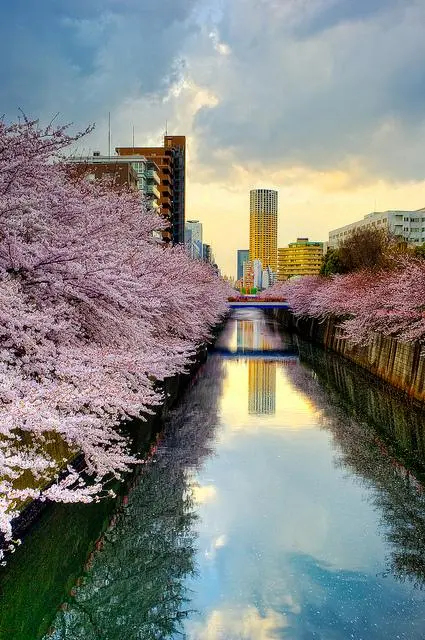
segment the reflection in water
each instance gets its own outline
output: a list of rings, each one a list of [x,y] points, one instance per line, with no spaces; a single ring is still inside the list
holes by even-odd
[[[243,393],[250,395],[255,387],[249,375],[251,356],[256,357],[253,338],[258,317],[253,314],[253,325],[249,327],[248,318],[236,316],[229,324],[225,340],[230,344],[236,342],[240,360],[226,362],[226,381],[222,398],[219,456],[208,462],[200,474],[200,481],[214,485],[214,494],[197,508],[201,518],[196,524],[199,536],[198,575],[190,580],[194,612],[185,623],[187,640],[303,640],[307,638],[327,640],[402,638],[406,640],[423,640],[424,599],[419,591],[394,579],[393,570],[386,570],[388,555],[388,522],[380,522],[383,513],[391,514],[379,501],[369,501],[376,494],[390,496],[393,507],[398,501],[388,490],[395,467],[392,459],[379,447],[374,447],[374,459],[369,455],[367,434],[362,423],[365,418],[376,441],[377,435],[370,417],[359,413],[362,399],[351,416],[343,399],[336,394],[329,396],[321,387],[326,381],[300,363],[276,360],[275,413],[266,417],[244,410]],[[399,506],[400,514],[411,509],[407,491]],[[376,399],[376,417],[384,413],[380,400]],[[349,450],[348,439],[356,467],[344,456]],[[282,336],[282,354],[288,351],[287,337]],[[351,392],[360,386],[354,378],[349,385]],[[324,360],[333,361],[334,355],[321,352]],[[340,438],[330,437],[331,423]],[[416,534],[424,541],[425,535],[418,527]],[[335,466],[335,451],[340,451],[339,460]],[[412,518],[406,529],[411,530],[415,526]],[[225,541],[216,548],[216,540]],[[397,410],[405,415],[406,407]],[[387,488],[380,491],[380,482]]]
[[[249,413],[257,415],[268,414],[274,414],[276,409],[276,363],[258,360],[251,360],[248,365],[249,373],[248,408]]]
[[[139,470],[129,492],[79,572],[79,579],[63,577],[73,590],[55,613],[45,604],[45,618],[53,621],[50,635],[22,633],[19,638],[67,640],[164,640],[182,637],[188,640],[389,640],[423,640],[425,595],[420,589],[425,580],[425,500],[423,491],[425,439],[422,413],[404,403],[341,358],[299,342],[299,359],[294,356],[294,339],[283,334],[259,312],[240,311],[228,323],[213,354],[179,407],[169,418],[153,459]],[[29,606],[42,608],[48,590],[46,578],[39,602],[20,602],[18,589],[9,606],[26,611]],[[68,551],[51,537],[48,542],[58,559]],[[32,578],[22,570],[21,583]]]
[[[73,640],[94,640],[100,638],[119,640],[150,640],[170,637],[179,630],[182,621],[187,615],[187,590],[184,584],[186,577],[194,572],[194,518],[193,499],[188,471],[197,467],[205,456],[211,453],[209,442],[217,422],[216,408],[222,380],[221,362],[212,357],[203,369],[203,376],[197,387],[197,397],[187,413],[187,406],[172,412],[153,459],[145,465],[135,480],[121,507],[113,517],[108,529],[89,557],[83,574],[72,589],[69,600],[62,605],[54,621],[49,638]]]
[[[424,414],[419,408],[405,402],[389,387],[373,379],[337,356],[330,357],[320,349],[300,341],[299,346],[301,358],[309,366],[290,371],[292,380],[303,393],[307,393],[323,411],[323,425],[332,432],[338,447],[338,462],[341,467],[353,470],[361,481],[372,489],[370,497],[381,515],[383,530],[390,545],[390,555],[387,569],[401,581],[410,580],[416,587],[423,588],[425,584],[425,447]]]
[[[255,415],[274,414],[276,409],[276,362],[253,358],[248,361],[248,412]],[[256,351],[264,351],[271,350],[276,346],[275,337],[271,332],[264,318],[261,316],[254,320],[236,319],[237,347],[242,354],[245,350]]]

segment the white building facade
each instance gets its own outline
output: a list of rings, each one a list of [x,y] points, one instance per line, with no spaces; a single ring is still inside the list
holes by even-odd
[[[375,212],[367,214],[362,220],[355,222],[333,230],[329,232],[329,248],[335,248],[345,241],[349,235],[359,229],[370,229],[383,230],[402,238],[410,244],[419,245],[425,243],[425,208],[417,210],[409,211],[390,210],[383,212]]]
[[[276,282],[277,278],[276,273],[272,271],[270,267],[267,267],[264,271],[263,269],[262,278],[262,289],[266,289],[270,287]]]
[[[252,262],[253,266],[254,278],[254,287],[258,289],[262,289],[262,274],[263,270],[261,261],[258,259],[254,259]]]

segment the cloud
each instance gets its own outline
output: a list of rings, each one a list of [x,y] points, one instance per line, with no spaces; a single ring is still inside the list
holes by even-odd
[[[315,169],[343,168],[356,160],[380,176],[420,178],[424,174],[419,148],[424,142],[425,117],[422,107],[425,97],[425,70],[422,63],[425,56],[425,1],[410,1],[404,3],[381,1],[355,3],[344,0],[318,3],[320,10],[310,2],[290,2],[282,12],[272,0],[236,0],[226,5],[216,31],[231,53],[212,65],[199,63],[194,70],[196,82],[202,86],[202,80],[219,99],[216,105],[203,107],[196,116],[195,131],[204,142],[201,161],[207,165],[219,153],[230,150],[233,162],[243,162],[247,165],[260,161],[269,166],[290,166],[298,164]],[[404,142],[404,161],[400,163],[400,140]],[[398,155],[396,164],[390,157],[393,151]]]
[[[192,488],[193,496],[196,502],[200,504],[207,503],[215,500],[217,496],[217,488],[213,485],[203,485],[205,486],[198,485],[194,485]]]
[[[326,0],[315,2],[315,6],[311,5],[309,14],[298,24],[297,34],[306,37],[318,34],[342,24],[353,22],[362,22],[386,12],[391,7],[395,7],[401,5],[400,0]]]
[[[13,4],[9,3],[3,9],[0,31],[3,64],[0,71],[0,102],[8,115],[15,116],[18,106],[32,115],[48,117],[59,110],[65,121],[72,120],[84,124],[115,108],[126,100],[156,93],[165,94],[181,72],[178,61],[182,44],[195,27],[190,17],[197,0],[164,0],[159,11],[156,0],[109,0],[86,3],[47,0],[40,3],[30,3],[19,0]]]
[[[20,0],[5,6],[0,31],[4,62],[0,71],[0,100],[7,115],[15,115],[20,106],[27,113],[47,119],[59,110],[62,120],[75,122],[80,127],[94,120],[103,123],[111,111],[115,132],[129,131],[136,119],[140,134],[159,136],[159,113],[162,131],[166,120],[185,127],[185,133],[192,138],[192,161],[204,176],[224,176],[236,165],[253,172],[258,164],[277,170],[297,166],[314,171],[336,170],[348,173],[354,164],[366,174],[399,179],[423,178],[422,150],[425,139],[425,116],[422,108],[425,97],[425,0],[231,0],[164,0],[159,8],[156,0],[54,1],[30,4]],[[189,105],[198,95],[209,96],[194,109]]]
[[[189,640],[250,640],[254,638],[257,640],[271,640],[278,637],[284,638],[287,634],[282,635],[288,624],[285,616],[271,609],[267,610],[263,615],[254,607],[247,607],[241,610],[213,610],[204,624],[202,623],[193,623],[189,628]]]
[[[44,0],[40,2],[3,3],[0,25],[0,105],[7,118],[17,118],[18,108],[47,122],[59,111],[59,122],[74,122],[76,130],[96,121],[95,134],[81,142],[79,152],[107,151],[108,111],[112,121],[112,146],[130,144],[134,126],[136,144],[159,144],[167,122],[170,133],[185,133],[188,141],[187,217],[203,220],[206,242],[211,242],[218,261],[226,273],[234,273],[235,249],[247,246],[249,189],[260,185],[279,189],[281,207],[280,246],[301,234],[325,241],[328,230],[357,219],[374,208],[413,208],[423,206],[423,151],[425,144],[425,0],[163,0],[159,6],[156,0]],[[227,245],[222,241],[225,227]]]

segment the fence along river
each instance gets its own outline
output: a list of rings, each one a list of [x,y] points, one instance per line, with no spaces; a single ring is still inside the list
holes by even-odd
[[[395,638],[413,640],[425,638],[425,526],[423,413],[403,400],[398,394],[339,357],[279,332],[278,326],[258,309],[235,310],[211,355],[161,430],[147,446],[148,460],[126,481],[117,500],[93,505],[53,505],[42,516],[1,571],[0,638],[11,639],[131,640],[185,637],[189,640],[355,639],[372,640]]]

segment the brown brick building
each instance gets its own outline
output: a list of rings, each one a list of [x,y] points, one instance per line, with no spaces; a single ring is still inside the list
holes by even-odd
[[[112,158],[101,162],[94,162],[89,159],[73,160],[68,164],[70,175],[81,177],[85,176],[87,180],[94,181],[103,180],[109,184],[114,188],[121,188],[126,186],[137,191],[138,185],[138,178],[137,174],[130,163],[122,163],[114,162]]]
[[[176,243],[184,243],[185,207],[185,192],[186,140],[185,136],[166,136],[164,138],[164,145],[160,147],[117,147],[116,151],[119,156],[125,156],[131,158],[131,156],[143,156],[153,161],[158,166],[159,184],[159,202],[160,212],[169,222],[169,229],[163,232],[164,239]]]

